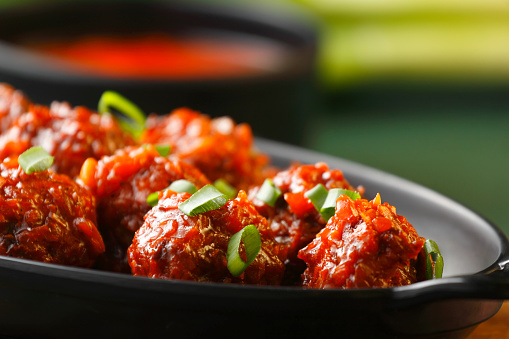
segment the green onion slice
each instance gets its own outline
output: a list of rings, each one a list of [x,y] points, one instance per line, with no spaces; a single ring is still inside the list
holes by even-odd
[[[444,264],[443,259],[438,246],[433,240],[427,239],[424,244],[424,248],[426,259],[426,279],[430,280],[440,278],[442,277]]]
[[[193,217],[201,213],[217,209],[225,205],[228,200],[227,196],[221,192],[216,188],[210,184],[203,187],[195,193],[189,198],[185,201],[179,204],[178,208],[185,214],[189,216]]]
[[[141,135],[145,126],[146,116],[142,110],[132,102],[118,93],[113,91],[105,91],[100,98],[98,105],[98,112],[101,114],[109,113],[113,115],[122,129],[137,138]],[[117,112],[111,112],[113,108]]]
[[[163,157],[165,157],[169,155],[171,151],[171,145],[167,144],[160,144],[154,146],[158,153]]]
[[[232,186],[225,180],[221,178],[219,179],[218,179],[214,182],[214,186],[221,192],[226,195],[229,199],[234,199],[237,195],[237,189]]]
[[[148,205],[153,207],[157,205],[158,201],[158,197],[159,191],[155,192],[154,192],[150,194],[149,194],[146,201]]]
[[[26,174],[31,174],[35,172],[39,172],[44,171],[48,169],[53,165],[54,157],[52,156],[41,147],[43,146],[36,146],[29,149],[23,153],[18,157],[18,162]]]
[[[281,194],[281,192],[278,187],[275,186],[271,179],[267,178],[263,183],[256,195],[256,198],[260,200],[273,207]]]
[[[243,228],[243,229],[232,236],[228,244],[227,253],[227,267],[231,274],[236,277],[242,274],[246,269],[255,259],[261,248],[261,238],[257,228],[252,224]],[[239,249],[241,240],[244,244],[246,255],[246,262],[244,262],[240,256]]]
[[[194,184],[189,181],[184,179],[173,181],[167,189],[169,189],[179,193],[186,192],[192,194],[196,193],[197,192],[197,188]]]
[[[340,195],[344,194],[348,196],[353,200],[361,198],[360,194],[349,190],[336,188],[330,189],[325,200],[320,210],[320,212],[325,220],[328,220],[335,214],[336,202]]]
[[[317,184],[315,187],[305,193],[304,196],[308,198],[312,203],[317,211],[320,211],[325,201],[328,194],[328,190],[325,188],[323,184]]]
[[[192,194],[194,194],[197,190],[196,186],[194,184],[187,180],[183,179],[180,179],[173,182],[165,189],[163,191],[170,189],[171,190],[179,193],[186,192]],[[150,194],[147,198],[147,204],[148,204],[153,207],[153,206],[157,205],[158,201],[158,195],[159,191]]]

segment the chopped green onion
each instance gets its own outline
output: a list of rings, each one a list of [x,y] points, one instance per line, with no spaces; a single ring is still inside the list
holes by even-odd
[[[179,193],[186,192],[192,194],[194,194],[197,190],[196,186],[189,181],[184,179],[180,179],[173,182],[165,189],[163,191],[170,189],[171,190]],[[153,207],[153,206],[157,205],[158,201],[158,195],[159,191],[150,194],[147,198],[147,204],[148,204]]]
[[[226,195],[229,199],[231,199],[237,196],[237,189],[232,186],[225,180],[220,178],[221,179],[217,179],[214,183],[214,186],[221,192]]]
[[[189,181],[184,179],[173,181],[167,189],[169,189],[179,193],[186,192],[192,194],[193,194],[198,191],[195,185]]]
[[[54,157],[49,154],[40,146],[36,146],[29,149],[23,153],[18,157],[18,162],[26,174],[31,174],[35,172],[39,172],[44,171],[48,169],[53,165]]]
[[[185,201],[179,204],[178,208],[185,214],[189,216],[193,217],[201,213],[217,209],[225,205],[228,200],[227,196],[219,191],[219,190],[210,184],[203,187],[195,193],[189,198]]]
[[[159,144],[161,145],[156,145],[154,146],[155,148],[162,157],[166,157],[171,151],[171,146],[168,144]]]
[[[317,211],[320,211],[325,201],[328,194],[328,190],[325,188],[323,184],[317,184],[315,187],[305,193],[304,196],[308,198],[312,203],[313,204]]]
[[[261,238],[257,228],[253,225],[248,225],[232,236],[228,244],[227,253],[227,267],[231,274],[236,277],[241,275],[246,269],[255,259],[261,248]],[[244,244],[246,255],[246,262],[243,261],[239,253],[239,249],[241,240]]]
[[[356,192],[344,189],[332,188],[334,189],[329,190],[328,194],[320,210],[320,212],[325,220],[328,220],[335,214],[336,202],[340,195],[345,195],[349,196],[353,201],[362,197]]]
[[[281,194],[281,192],[278,187],[275,186],[271,179],[267,178],[263,183],[256,195],[256,198],[260,200],[273,207]]]
[[[141,135],[145,126],[146,117],[142,110],[132,102],[118,93],[113,91],[105,91],[100,98],[98,106],[98,113],[103,114],[108,113],[113,114],[122,129],[137,138]],[[111,108],[117,111],[116,113],[112,112]]]
[[[153,207],[157,205],[158,201],[158,197],[159,191],[155,192],[154,192],[150,194],[149,194],[146,201],[148,205]]]
[[[426,279],[430,280],[440,278],[442,277],[444,264],[443,259],[438,246],[433,240],[427,239],[424,244],[424,248],[426,260]]]

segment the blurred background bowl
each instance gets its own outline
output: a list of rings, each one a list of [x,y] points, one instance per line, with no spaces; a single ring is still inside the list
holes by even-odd
[[[0,11],[0,81],[9,83],[22,90],[36,103],[47,104],[54,100],[67,101],[74,105],[82,105],[95,109],[100,96],[104,90],[116,90],[136,103],[147,113],[165,114],[178,107],[186,106],[212,116],[229,115],[237,121],[250,123],[256,135],[278,140],[298,143],[302,136],[303,116],[313,103],[313,79],[316,48],[316,36],[312,21],[301,12],[293,10],[280,11],[272,7],[269,11],[257,6],[243,4],[242,6],[186,2],[96,1],[74,1],[70,2],[36,2],[23,6],[10,6]],[[225,50],[233,62],[246,63],[252,69],[232,74],[170,76],[106,74],[45,52],[40,46],[60,41],[67,45],[87,37],[117,37],[134,39],[143,35],[162,35],[186,39],[199,39],[227,44]],[[232,57],[235,49],[240,50],[237,57]]]

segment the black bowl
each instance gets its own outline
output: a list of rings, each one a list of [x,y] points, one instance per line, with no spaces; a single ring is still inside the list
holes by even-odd
[[[308,163],[324,161],[332,168],[339,168],[353,185],[365,185],[368,198],[379,192],[383,200],[397,207],[399,214],[406,216],[422,236],[436,240],[440,246],[445,262],[444,278],[401,287],[381,289],[323,290],[290,287],[263,287],[162,280],[47,264],[0,256],[0,334],[23,338],[109,338],[202,337],[293,338],[310,337],[381,338],[464,338],[480,323],[495,315],[502,304],[502,299],[509,299],[509,241],[500,230],[469,209],[431,190],[384,172],[344,160],[271,141],[257,139],[257,145],[272,156],[274,164],[285,167],[292,159]]]
[[[190,2],[160,1],[67,1],[69,2],[44,3],[28,6],[16,6],[0,11],[0,81],[9,83],[22,90],[37,103],[48,104],[54,100],[65,100],[74,105],[82,105],[95,109],[102,91],[115,90],[134,101],[147,113],[165,114],[177,107],[187,106],[212,116],[230,115],[238,122],[248,122],[260,136],[296,143],[300,141],[304,115],[308,113],[314,99],[313,88],[314,64],[317,40],[313,22],[308,16],[291,8],[279,9],[248,5],[235,6],[232,2],[227,5]],[[251,75],[226,78],[175,80],[133,79],[117,79],[76,71],[62,63],[29,49],[24,45],[26,41],[56,37],[70,39],[91,34],[138,34],[142,33],[203,34],[264,41],[284,51],[284,55],[277,67]]]

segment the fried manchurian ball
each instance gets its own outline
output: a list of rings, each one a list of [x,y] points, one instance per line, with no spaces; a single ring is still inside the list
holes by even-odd
[[[418,256],[424,244],[425,239],[419,236],[413,226],[402,216],[396,214],[396,208],[386,203],[381,203],[379,195],[371,201],[360,199],[353,200],[345,195],[341,195],[337,200],[335,215],[328,221],[327,225],[310,244],[299,252],[299,257],[307,263],[308,267],[304,273],[304,286],[316,288],[346,288],[389,287],[407,285],[417,281],[417,262]]]
[[[133,275],[167,279],[266,285],[280,285],[284,270],[284,249],[275,241],[265,218],[258,214],[252,203],[248,201],[245,191],[240,191],[237,197],[228,201],[225,205],[218,209],[200,214],[191,218],[178,209],[178,205],[190,197],[189,193],[177,193],[169,190],[161,194],[159,202],[146,216],[144,224],[137,232],[128,253]],[[240,276],[234,277],[227,268],[227,247],[231,236],[250,224],[256,225],[261,237],[261,249],[254,261]]]
[[[0,166],[0,254],[8,256],[34,260],[43,262],[88,268],[92,266],[98,256],[105,251],[103,240],[96,226],[95,200],[90,191],[76,183],[67,176],[54,173],[50,170],[27,174],[18,166],[16,158],[7,158]]]
[[[154,144],[167,143],[172,146],[172,153],[181,159],[192,164],[198,168],[212,181],[221,178],[238,189],[247,189],[252,185],[260,184],[264,178],[264,170],[269,160],[268,156],[256,151],[254,147],[252,131],[248,124],[237,124],[229,117],[212,118],[187,108],[181,108],[175,110],[168,115],[162,116],[150,115],[147,120],[144,134],[140,141]]]
[[[2,133],[8,129],[11,125],[14,120],[15,120],[21,115],[28,111],[29,107],[31,103],[30,99],[21,91],[16,89],[10,85],[5,83],[0,83],[0,133]]]
[[[200,171],[191,165],[177,159],[172,159],[161,156],[153,145],[145,145],[143,146],[130,146],[117,151],[111,156],[107,156],[97,161],[92,158],[84,163],[80,176],[80,180],[91,189],[97,199],[97,211],[99,228],[106,244],[106,254],[99,259],[98,264],[100,269],[122,272],[130,272],[127,260],[127,249],[131,243],[135,232],[143,223],[145,214],[152,208],[147,202],[147,197],[152,193],[165,189],[173,182],[180,179],[188,180],[199,188],[211,182]]]
[[[363,187],[353,188],[344,177],[342,171],[335,169],[329,169],[328,165],[322,162],[316,164],[294,165],[287,170],[281,171],[272,178],[273,183],[281,191],[281,195],[273,207],[255,198],[260,187],[255,187],[249,191],[249,197],[253,202],[260,213],[268,219],[271,229],[276,233],[276,240],[287,247],[288,255],[286,265],[285,284],[300,284],[300,277],[306,267],[304,262],[297,257],[298,251],[314,239],[317,233],[325,226],[326,222],[309,199],[304,194],[318,184],[323,184],[326,189],[339,188],[363,192]]]
[[[117,149],[134,144],[133,139],[120,129],[113,117],[107,114],[101,115],[81,106],[73,108],[67,103],[54,102],[50,107],[39,105],[31,105],[28,112],[19,116],[0,137],[0,159],[15,155],[19,155],[33,146],[41,146],[55,158],[52,168],[55,172],[69,175],[72,179],[79,174],[83,162],[90,157],[98,159],[106,155],[110,155]]]

